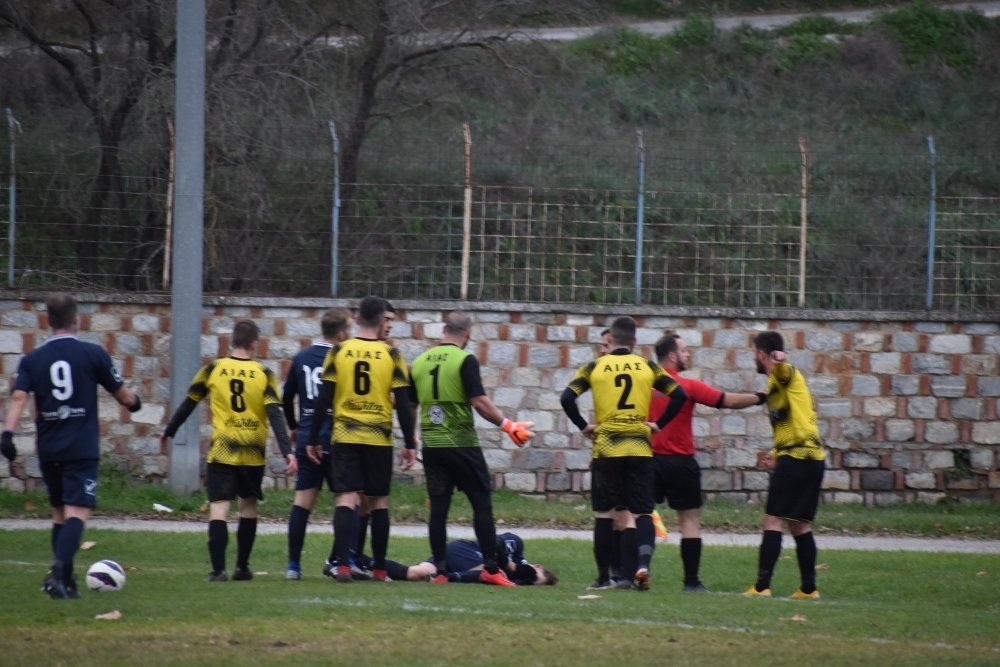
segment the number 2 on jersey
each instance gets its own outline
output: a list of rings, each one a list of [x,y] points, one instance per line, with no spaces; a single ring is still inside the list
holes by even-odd
[[[635,405],[628,402],[629,395],[632,389],[632,377],[626,374],[620,374],[615,377],[615,387],[624,387],[618,402],[618,409],[623,410],[631,410],[635,409]]]

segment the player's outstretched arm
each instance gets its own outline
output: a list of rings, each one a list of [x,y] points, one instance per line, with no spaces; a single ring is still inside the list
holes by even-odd
[[[518,447],[524,446],[528,440],[536,435],[530,429],[534,422],[520,422],[507,419],[487,395],[478,395],[470,398],[470,403],[480,416],[502,429]]]
[[[721,407],[735,409],[742,409],[755,406],[762,404],[761,397],[762,393],[739,393],[725,392]]]

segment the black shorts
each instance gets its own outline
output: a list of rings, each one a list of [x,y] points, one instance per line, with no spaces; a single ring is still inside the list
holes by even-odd
[[[693,455],[654,455],[655,478],[654,487],[654,499],[657,504],[661,503],[666,499],[670,508],[676,511],[698,509],[703,505],[700,467]]]
[[[335,494],[360,492],[372,497],[389,496],[393,471],[394,448],[389,446],[341,443],[334,443],[330,453],[332,489]]]
[[[206,485],[209,502],[226,501],[252,497],[263,500],[262,481],[266,466],[233,465],[214,462],[206,464]]]
[[[325,480],[328,488],[333,489],[332,477],[329,454],[323,453],[320,464],[316,464],[307,455],[296,453],[296,457],[298,465],[298,471],[296,477],[295,490],[300,491],[316,489],[321,489]]]
[[[824,461],[798,459],[788,456],[778,456],[771,476],[765,512],[769,515],[785,519],[812,522],[816,515],[825,465]]]
[[[606,512],[618,509],[627,509],[634,514],[650,514],[655,506],[653,499],[654,466],[652,457],[630,457],[603,457],[595,458],[592,463],[592,510],[596,512]]]
[[[50,506],[55,508],[67,505],[91,508],[96,508],[96,497],[99,463],[99,459],[82,459],[69,461],[52,461],[40,463],[43,480],[47,488]]]
[[[423,466],[426,478],[426,485],[429,496],[451,494],[456,487],[463,492],[482,491],[491,491],[492,487],[489,472],[482,449],[478,447],[424,447],[422,451]]]

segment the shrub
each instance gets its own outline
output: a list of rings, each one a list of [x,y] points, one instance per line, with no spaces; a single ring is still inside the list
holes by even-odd
[[[914,63],[925,62],[936,56],[949,66],[965,74],[970,73],[980,62],[973,34],[989,28],[989,21],[979,13],[972,11],[958,12],[936,8],[924,2],[918,2],[912,5],[879,15],[873,25],[900,41],[909,62]]]

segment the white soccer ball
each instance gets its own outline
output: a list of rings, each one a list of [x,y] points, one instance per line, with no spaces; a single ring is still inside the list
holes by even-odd
[[[124,569],[115,561],[106,559],[94,563],[88,570],[86,577],[86,584],[89,589],[96,591],[116,591],[122,589],[126,582],[126,575]]]

